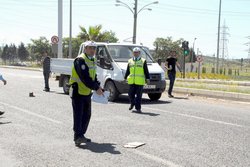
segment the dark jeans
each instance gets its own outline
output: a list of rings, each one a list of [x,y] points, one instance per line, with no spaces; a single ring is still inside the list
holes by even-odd
[[[91,116],[91,95],[87,96],[77,95],[79,96],[73,97],[72,97],[73,115],[73,119],[74,123],[73,124],[74,136],[74,140],[79,139],[77,138],[83,137],[87,130]]]
[[[49,89],[49,77],[50,73],[48,72],[43,72],[45,84],[45,89]]]
[[[169,72],[168,75],[169,81],[170,79],[169,85],[168,94],[171,95],[172,95],[172,92],[175,80],[176,76],[176,73],[174,72]]]
[[[130,103],[131,105],[135,105],[136,110],[140,110],[141,108],[141,101],[142,97],[143,87],[142,85],[138,85],[133,84],[129,85],[129,95]],[[135,96],[136,94],[136,98]]]

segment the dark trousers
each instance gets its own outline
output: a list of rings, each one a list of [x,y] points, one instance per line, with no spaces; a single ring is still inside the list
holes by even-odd
[[[48,72],[43,72],[45,84],[45,89],[49,89],[49,77],[50,73]]]
[[[74,140],[79,139],[77,138],[83,137],[87,130],[91,116],[91,95],[87,96],[77,95],[79,96],[73,97],[72,97],[73,115],[73,120]]]
[[[169,81],[170,79],[169,85],[168,94],[171,95],[172,95],[172,92],[175,80],[176,76],[176,73],[174,72],[169,72],[168,75]]]
[[[129,86],[129,95],[130,103],[131,105],[135,105],[135,108],[136,110],[140,110],[141,108],[141,101],[142,97],[143,87],[142,85],[138,85],[132,84],[130,85]]]

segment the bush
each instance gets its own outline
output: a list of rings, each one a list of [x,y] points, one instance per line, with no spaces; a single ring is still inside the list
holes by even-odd
[[[204,67],[202,67],[202,73],[206,73],[206,68]]]

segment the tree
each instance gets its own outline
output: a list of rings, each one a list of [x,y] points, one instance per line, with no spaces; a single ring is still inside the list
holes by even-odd
[[[81,44],[83,41],[79,38],[72,38],[72,58],[74,58],[78,56],[78,54],[79,48]],[[68,57],[69,49],[68,47],[69,43],[69,38],[63,38],[63,57],[68,58],[69,56]]]
[[[27,60],[29,55],[29,53],[24,45],[25,44],[21,42],[21,43],[18,47],[18,58],[21,60],[19,61],[23,61],[22,62]]]
[[[115,33],[112,31],[105,31],[101,33],[100,38],[100,42],[107,42],[114,43],[118,41],[118,38],[116,38]]]
[[[6,64],[7,59],[8,61],[9,53],[9,46],[6,44],[3,49],[1,57],[4,62],[5,66]]]
[[[180,46],[183,40],[184,39],[180,39],[176,41],[173,41],[172,37],[168,37],[166,38],[156,38],[155,43],[154,41],[154,46],[156,47],[155,51],[156,53],[155,58],[156,58],[160,59],[159,58],[164,60],[165,59],[168,57],[169,53],[171,50],[175,50],[176,51],[178,55],[182,55],[182,48]]]
[[[119,39],[115,37],[115,33],[111,31],[107,31],[101,32],[102,26],[103,25],[98,25],[94,26],[90,26],[88,30],[88,32],[85,27],[81,26],[79,26],[81,30],[81,31],[78,35],[79,38],[84,41],[91,40],[98,42],[117,42],[118,40]]]
[[[12,65],[15,61],[16,59],[17,61],[17,46],[16,48],[15,44],[11,44],[8,49],[9,51],[8,60],[9,58],[9,63],[11,64],[12,62]]]
[[[31,42],[33,43],[28,44],[28,49],[31,54],[30,53],[32,60],[41,61],[42,59],[42,53],[45,51],[49,52],[48,53],[48,55],[52,55],[52,51],[51,46],[48,39],[45,38],[47,37],[41,37],[38,39],[31,39]]]

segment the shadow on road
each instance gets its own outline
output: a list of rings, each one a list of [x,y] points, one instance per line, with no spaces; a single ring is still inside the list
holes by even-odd
[[[0,122],[0,125],[12,123],[13,122]]]
[[[165,101],[161,100],[155,101],[151,101],[151,100],[146,98],[142,98],[142,105],[146,105],[157,104],[167,104],[172,102],[170,101]],[[120,95],[119,98],[113,103],[119,103],[128,104],[130,103],[129,100],[128,96],[124,95]]]
[[[69,95],[64,93],[65,92],[52,91],[54,90],[47,92],[45,93],[52,93],[62,95]]]
[[[96,153],[104,153],[106,152],[112,154],[121,154],[121,152],[116,150],[115,149],[115,145],[117,144],[105,143],[101,143],[89,142],[91,143],[86,143],[86,145],[83,145],[77,146],[82,149],[86,149]]]
[[[136,112],[136,110],[134,110],[131,112],[139,115],[143,115],[154,116],[159,116],[160,114],[153,113],[149,112],[143,112],[143,111],[140,113]]]

